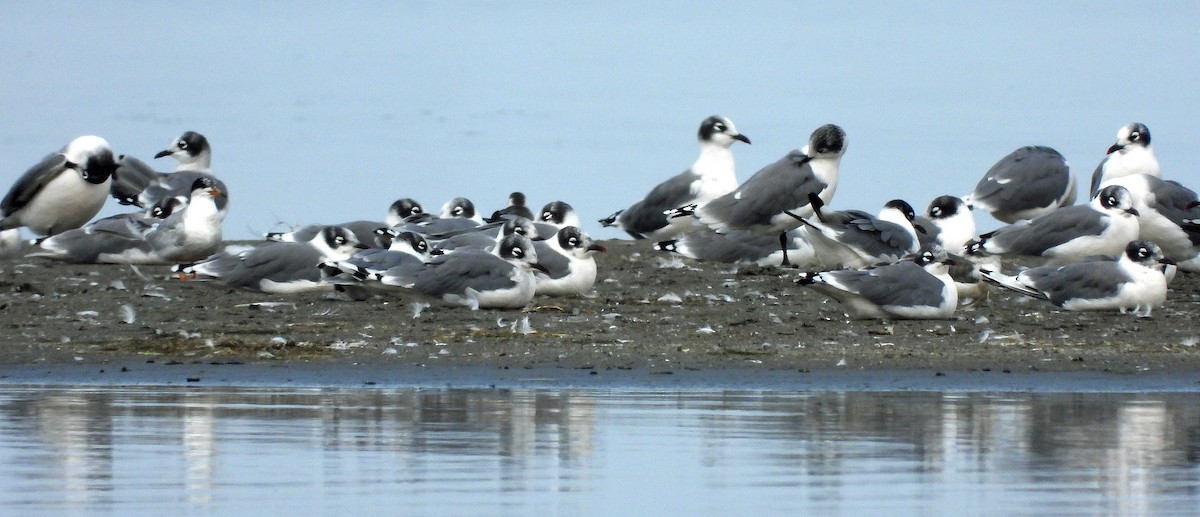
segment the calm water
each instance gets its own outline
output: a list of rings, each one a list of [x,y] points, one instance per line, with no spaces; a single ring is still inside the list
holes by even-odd
[[[942,0],[903,2],[685,1],[387,1],[205,2],[50,0],[0,3],[0,190],[40,158],[81,134],[100,134],[118,150],[169,167],[150,158],[186,129],[206,133],[214,147],[214,170],[232,190],[226,236],[243,240],[286,224],[379,218],[394,199],[409,196],[435,208],[453,196],[467,196],[490,212],[512,191],[524,190],[535,207],[562,198],[581,211],[587,231],[604,238],[618,235],[594,222],[642,197],[652,185],[688,167],[698,154],[694,136],[701,119],[715,113],[730,117],[754,143],[734,149],[741,179],[805,143],[813,128],[830,121],[845,127],[850,140],[834,205],[873,211],[897,196],[922,209],[936,195],[967,193],[995,161],[1021,145],[1044,144],[1062,151],[1078,175],[1089,176],[1122,125],[1136,120],[1148,124],[1165,175],[1189,185],[1200,156],[1200,63],[1199,2],[969,2]]]
[[[1200,505],[1200,396],[1193,394],[1082,394],[699,391],[681,392],[575,389],[347,389],[32,387],[0,387],[0,504],[5,514],[226,515],[262,514],[585,515],[749,515],[1172,514],[1195,514]]]

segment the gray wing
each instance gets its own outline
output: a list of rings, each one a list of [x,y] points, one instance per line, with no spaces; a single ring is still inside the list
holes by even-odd
[[[538,263],[546,269],[546,272],[538,274],[544,274],[550,278],[555,280],[563,278],[570,274],[570,258],[553,248],[544,241],[535,241],[533,243],[538,259]]]
[[[375,230],[389,227],[386,223],[378,221],[362,220],[357,220],[336,225],[347,228],[353,233],[360,243],[366,243],[364,244],[374,243],[376,237]],[[318,233],[323,227],[318,227]],[[306,241],[313,238],[309,237]]]
[[[145,188],[139,196],[139,203],[145,207],[153,206],[168,198],[180,196],[190,198],[191,189],[196,180],[205,177],[211,179],[217,188],[224,192],[229,192],[225,184],[210,173],[195,171],[180,171],[166,174],[162,174],[158,182]],[[221,196],[215,199],[218,210],[224,210],[228,202],[228,196]]]
[[[1044,216],[1036,218],[1027,223],[1019,223],[1001,228],[991,233],[988,238],[1001,248],[1001,252],[1032,256],[1039,256],[1047,250],[1077,237],[1100,235],[1107,227],[1107,216],[1086,205],[1078,205],[1059,209]]]
[[[1036,208],[1046,207],[1057,202],[1070,185],[1069,167],[1061,154],[1052,148],[1041,146],[1027,146],[1016,150],[998,161],[985,175],[977,185],[972,196],[975,200],[984,201],[998,211],[1013,213]]]
[[[181,246],[186,243],[186,237],[184,225],[184,218],[188,209],[186,206],[184,209],[173,213],[166,218],[160,221],[151,229],[145,235],[145,239],[153,249],[160,250]]]
[[[1093,174],[1090,187],[1089,197],[1093,197],[1100,189],[1103,178],[1103,171],[1107,161],[1113,156],[1110,154],[1105,156],[1098,165]]]
[[[423,294],[440,297],[447,294],[463,295],[468,287],[479,291],[488,291],[513,287],[515,283],[511,278],[514,266],[506,261],[489,253],[458,253],[444,256],[444,260],[431,262],[428,266],[414,273],[412,287]]]
[[[33,252],[32,256],[44,256],[81,264],[94,264],[99,262],[101,255],[116,255],[136,249],[149,253],[151,247],[141,238],[140,221],[136,221],[137,215],[132,217],[112,216],[92,223],[84,227],[66,231],[40,241],[38,245],[45,252]]]
[[[817,178],[810,165],[811,158],[797,150],[760,170],[733,192],[710,201],[696,210],[704,221],[721,221],[733,228],[748,228],[759,225],[769,225],[771,218],[783,212],[809,204],[809,194],[818,194],[828,186]]]
[[[405,224],[400,231],[408,231],[423,235],[430,235],[461,231],[477,227],[477,223],[469,219],[454,217],[448,218],[433,218],[425,222],[417,224]]]
[[[820,276],[824,279],[828,279],[831,286],[858,295],[879,306],[940,306],[944,300],[944,284],[915,263],[907,260],[885,266],[861,270],[851,270],[824,272]]]
[[[0,214],[6,217],[27,205],[48,183],[65,171],[69,170],[67,158],[59,152],[48,155],[20,176],[8,193],[0,202]]]
[[[480,232],[472,232],[457,235],[438,241],[433,247],[437,250],[445,251],[458,250],[467,248],[484,249],[489,249],[495,246],[497,241],[495,236]]]
[[[384,249],[371,249],[357,253],[345,262],[373,272],[387,272],[395,268],[408,268],[422,265],[421,259],[409,253]]]
[[[644,238],[644,234],[650,233],[668,226],[668,221],[664,211],[681,206],[693,201],[695,197],[691,188],[693,183],[701,177],[689,169],[657,185],[641,200],[623,211],[618,218],[622,228],[636,238]]]
[[[728,263],[755,263],[781,250],[778,236],[761,234],[747,231],[735,230],[721,234],[708,228],[683,235],[675,243],[673,251],[685,256],[701,260]],[[793,230],[786,241],[790,251],[799,248],[794,239],[798,232]]]
[[[1154,199],[1151,208],[1182,228],[1194,246],[1200,246],[1200,230],[1192,225],[1185,224],[1184,220],[1200,217],[1200,206],[1197,193],[1174,181],[1166,180],[1147,175],[1146,179]]]
[[[914,246],[913,238],[911,234],[898,224],[882,220],[863,212],[852,210],[841,212],[845,215],[836,218],[846,221],[842,224],[831,228],[837,236],[838,242],[862,251],[871,256],[879,257],[886,255],[904,254]],[[826,222],[831,219],[826,215]]]
[[[320,281],[320,275],[317,266],[323,258],[316,249],[305,243],[280,243],[272,242],[236,255],[221,254],[195,266],[196,270],[208,275],[219,277],[230,286],[258,289],[261,281],[265,279],[277,282],[300,280]]]
[[[1018,281],[1045,293],[1053,305],[1061,306],[1074,299],[1093,299],[1110,297],[1117,294],[1122,284],[1130,280],[1127,274],[1121,269],[1116,261],[1089,261],[1058,267],[1040,267],[1027,270],[1017,276]]]
[[[919,225],[927,231],[923,233],[917,231],[917,235],[920,247],[931,245],[941,245],[939,238],[942,231],[941,227],[933,222],[932,220],[922,216],[916,216],[913,222],[914,225]]]
[[[111,196],[124,204],[137,204],[141,193],[150,186],[158,183],[164,175],[156,171],[146,163],[132,156],[121,155],[118,160],[117,168],[113,175],[113,180],[110,186]]]

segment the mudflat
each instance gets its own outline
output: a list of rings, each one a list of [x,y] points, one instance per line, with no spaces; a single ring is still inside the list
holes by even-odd
[[[1067,312],[1041,301],[1002,291],[946,320],[851,320],[837,302],[794,284],[795,270],[693,262],[656,252],[640,241],[604,241],[610,252],[596,255],[600,274],[591,296],[537,299],[526,310],[473,310],[436,304],[419,311],[412,304],[422,301],[398,290],[395,295],[356,302],[338,294],[272,295],[232,289],[215,282],[178,280],[164,266],[73,265],[28,258],[0,261],[0,369],[9,373],[53,365],[95,365],[98,372],[128,364],[177,365],[182,364],[280,366],[304,364],[306,369],[367,365],[377,372],[388,367],[462,371],[575,369],[581,375],[626,371],[663,374],[756,376],[841,370],[873,372],[920,371],[951,373],[1105,372],[1123,374],[1200,376],[1200,275],[1180,273],[1172,284],[1165,306],[1146,319],[1112,312]]]

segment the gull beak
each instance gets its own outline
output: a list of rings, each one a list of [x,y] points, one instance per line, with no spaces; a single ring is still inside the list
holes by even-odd
[[[154,157],[156,159],[168,156],[169,156],[174,153],[173,152],[172,150],[168,149],[169,150],[164,150],[157,153]]]
[[[738,135],[733,135],[732,138],[736,140],[741,141],[749,145],[751,142],[749,138],[741,134],[736,134]]]
[[[586,248],[588,252],[589,251],[607,252],[607,248],[604,246],[597,243],[592,243]]]
[[[915,230],[920,233],[924,235],[928,234],[928,232],[924,227],[923,225],[913,222],[912,225],[914,229]]]
[[[1140,215],[1139,211],[1132,207],[1129,209],[1125,211],[1130,214],[1135,216],[1139,216]]]
[[[1108,148],[1106,154],[1111,154],[1124,148],[1124,146],[1119,144],[1114,144]]]

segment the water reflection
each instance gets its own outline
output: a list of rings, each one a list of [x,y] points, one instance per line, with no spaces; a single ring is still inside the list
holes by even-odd
[[[258,505],[282,511],[350,513],[390,501],[418,511],[601,514],[643,512],[668,514],[814,510],[824,514],[913,512],[1162,514],[1197,508],[1200,405],[1195,394],[648,392],[585,390],[98,388],[52,388],[0,387],[0,505],[38,511],[136,510],[167,514],[182,508],[230,509]]]

